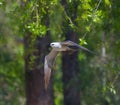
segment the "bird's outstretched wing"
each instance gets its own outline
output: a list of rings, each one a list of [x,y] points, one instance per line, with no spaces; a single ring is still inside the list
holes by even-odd
[[[81,49],[85,51],[89,52],[93,54],[95,54],[95,53],[82,46],[80,46],[80,45],[68,40],[68,41],[61,42],[62,47],[63,46],[66,46],[73,50],[77,50]]]
[[[58,53],[58,52],[53,49],[49,54],[45,56],[44,65],[44,77],[45,85],[45,89],[47,89],[49,82],[51,74],[51,70],[54,63],[56,57]]]

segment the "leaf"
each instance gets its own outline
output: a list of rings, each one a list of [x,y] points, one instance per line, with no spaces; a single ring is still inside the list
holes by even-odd
[[[111,5],[110,1],[109,0],[105,0],[105,4],[107,5]]]
[[[86,58],[85,54],[84,53],[80,53],[78,57],[80,61],[87,59]]]
[[[86,31],[90,32],[90,26],[86,26],[85,29],[86,27]]]
[[[80,45],[87,45],[87,43],[85,39],[81,38],[78,40],[80,41]]]
[[[3,5],[2,1],[1,3],[0,1],[0,5]]]

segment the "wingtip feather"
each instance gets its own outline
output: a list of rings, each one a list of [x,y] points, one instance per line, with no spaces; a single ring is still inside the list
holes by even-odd
[[[45,56],[45,60],[44,63],[45,61],[44,66],[44,76],[45,86],[45,90],[47,90],[50,78],[51,74],[51,68],[49,68],[46,57]]]

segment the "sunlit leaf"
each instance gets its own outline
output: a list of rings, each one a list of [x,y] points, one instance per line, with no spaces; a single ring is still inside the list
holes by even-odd
[[[109,0],[105,0],[106,5],[110,5],[111,4]]]
[[[78,40],[80,41],[80,45],[87,45],[87,43],[85,39],[81,38]]]

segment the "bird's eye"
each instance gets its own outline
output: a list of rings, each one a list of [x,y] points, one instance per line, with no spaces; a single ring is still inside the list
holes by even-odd
[[[51,42],[51,46],[54,46],[53,42],[52,44]]]

